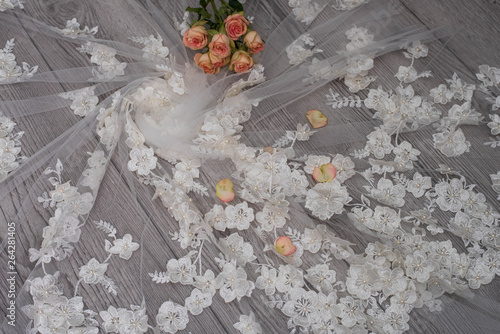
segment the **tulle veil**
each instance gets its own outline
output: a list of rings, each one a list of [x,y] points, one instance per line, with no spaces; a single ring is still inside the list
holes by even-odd
[[[257,64],[251,73],[206,75],[191,61],[194,53],[184,48],[178,27],[188,1],[174,2],[126,0],[120,5],[135,13],[138,25],[115,27],[92,36],[84,35],[72,36],[17,11],[0,14],[0,25],[9,33],[24,29],[16,39],[16,47],[22,47],[22,40],[50,39],[77,47],[98,45],[114,50],[117,61],[127,63],[123,75],[96,81],[96,66],[70,67],[60,63],[49,69],[40,69],[29,78],[0,85],[0,110],[21,128],[26,125],[25,139],[31,150],[27,159],[1,183],[0,200],[6,222],[15,222],[18,248],[33,249],[29,254],[16,254],[19,290],[16,295],[17,317],[15,330],[9,326],[7,317],[1,327],[6,333],[23,332],[33,326],[46,329],[63,325],[35,315],[37,308],[47,302],[32,287],[37,284],[51,286],[69,299],[81,296],[86,311],[84,319],[69,329],[98,333],[94,319],[105,322],[112,306],[146,318],[152,332],[182,332],[186,323],[169,323],[160,315],[177,311],[192,296],[194,276],[230,271],[232,265],[246,291],[233,298],[220,292],[210,296],[211,303],[201,314],[189,315],[188,328],[207,328],[207,333],[231,333],[240,324],[256,319],[256,333],[323,333],[319,327],[309,326],[288,315],[285,306],[293,297],[270,297],[266,290],[254,286],[267,271],[301,267],[307,277],[304,286],[310,291],[335,293],[347,303],[346,279],[354,275],[351,267],[363,267],[368,245],[392,244],[394,239],[352,221],[348,215],[354,202],[370,207],[361,185],[347,178],[342,185],[349,194],[345,211],[321,220],[305,203],[306,193],[280,195],[287,180],[276,174],[267,199],[251,192],[245,178],[254,176],[251,168],[242,165],[244,155],[266,156],[257,163],[279,163],[278,159],[288,160],[294,171],[311,155],[337,157],[362,148],[367,136],[382,122],[355,114],[330,114],[327,126],[316,131],[307,142],[299,140],[297,124],[308,124],[304,114],[310,109],[329,110],[336,93],[352,94],[339,84],[332,88],[331,82],[345,77],[354,62],[374,58],[399,49],[452,36],[455,28],[445,25],[431,29],[417,24],[412,27],[398,16],[398,1],[301,1],[289,1],[295,10],[273,11],[268,1],[245,1],[245,13],[266,42],[266,49],[254,58]],[[215,184],[226,177],[235,180],[236,206],[247,202],[256,216],[268,201],[275,208],[285,207],[286,228],[264,230],[255,222],[248,228],[216,228],[210,218],[222,204],[215,196]],[[498,303],[457,283],[452,278],[436,276],[442,291],[431,291],[430,296],[439,295],[444,312],[467,309],[469,326],[494,331],[500,320],[494,309]],[[387,327],[375,314],[359,311],[355,324],[339,321],[324,333],[398,333],[408,329]],[[305,233],[320,233],[330,248],[313,252],[302,245],[291,258],[273,252],[274,240],[285,234],[305,238]],[[90,88],[100,102],[84,117],[61,117],[60,124],[47,124],[46,118],[72,111],[74,101],[68,92]],[[54,188],[67,184],[78,196],[77,214],[63,225],[56,225],[64,206],[54,199]],[[137,148],[134,139],[155,152],[154,177],[129,164]],[[307,269],[322,264],[334,271],[335,286],[316,287]],[[429,304],[411,311],[410,330],[418,331],[421,319],[436,319],[435,332],[440,332],[439,315],[429,311]],[[168,96],[173,106],[167,118],[161,115],[163,108],[153,105],[156,91],[181,89],[184,94]],[[374,41],[349,50],[346,29],[365,29]],[[184,281],[163,274],[176,261],[189,261],[192,276]],[[149,35],[168,48],[169,58],[146,54],[143,48]],[[92,259],[106,264],[106,278],[81,280]],[[222,115],[232,124],[219,123],[228,143],[211,138],[210,118]],[[465,251],[461,238],[448,228],[444,235],[425,235],[426,240],[452,241],[455,248]],[[175,173],[180,167],[197,169],[187,194]],[[139,246],[128,259],[123,251],[109,251],[128,235]],[[432,176],[435,183],[442,178],[432,165],[433,156],[416,167],[419,173]],[[401,129],[401,135],[417,142],[420,134],[432,132],[430,126]],[[359,298],[351,303],[357,308],[384,310],[373,306],[377,299]],[[358,177],[368,166],[368,159],[358,159],[354,170]],[[197,212],[198,225],[187,223],[181,212]],[[64,245],[42,244],[52,236],[63,236]],[[8,247],[8,229],[2,225],[2,250]],[[235,257],[232,242],[245,247],[242,255]],[[425,293],[425,284],[416,285],[420,300]],[[50,57],[51,51],[39,46],[41,57]],[[440,226],[447,226],[449,217],[441,216]],[[122,327],[120,333],[137,333],[129,327]],[[494,161],[495,156],[481,156],[476,159]],[[492,190],[481,189],[492,202]],[[298,9],[309,13],[301,22]],[[41,251],[43,247],[58,249],[55,253]],[[294,50],[305,57],[294,61]],[[489,247],[498,253],[499,243]],[[353,106],[362,103],[354,100],[347,102]],[[200,161],[190,168],[188,161]],[[352,239],[353,226],[359,229]],[[179,85],[175,75],[183,78]],[[326,253],[331,259],[319,258]]]

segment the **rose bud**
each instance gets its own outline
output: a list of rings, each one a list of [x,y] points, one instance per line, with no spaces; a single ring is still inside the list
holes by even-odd
[[[221,58],[215,55],[210,52],[208,52],[208,53],[210,60],[214,66],[215,67],[219,68],[224,66],[230,62],[230,58],[229,56],[225,58]]]
[[[255,55],[264,49],[264,44],[261,38],[257,32],[255,31],[250,31],[245,35],[244,40],[245,44],[248,48],[250,52],[251,53]]]
[[[218,198],[222,201],[226,203],[231,201],[233,200],[235,196],[235,192],[233,188],[233,182],[229,179],[223,179],[217,183],[216,188],[216,194]]]
[[[316,181],[321,183],[328,182],[329,182],[335,178],[337,172],[335,167],[330,163],[326,164],[324,164],[319,167],[315,167],[313,171],[313,177]]]
[[[210,53],[220,58],[227,58],[231,53],[230,40],[228,36],[224,34],[218,34],[214,35],[210,43],[209,42],[209,47]]]
[[[294,254],[296,251],[296,247],[292,242],[290,238],[286,236],[281,236],[276,240],[275,245],[277,252],[282,255],[287,256]]]
[[[242,51],[236,51],[231,58],[230,67],[229,65],[230,70],[240,73],[246,72],[252,68],[254,64],[253,58],[250,56],[248,52]]]
[[[208,41],[208,36],[209,36],[207,32],[203,26],[194,26],[185,32],[183,38],[183,42],[184,46],[188,47],[193,50],[199,50],[203,48],[207,45]]]
[[[307,112],[306,116],[314,129],[323,127],[327,125],[327,119],[320,111],[316,110],[311,110]]]
[[[225,29],[227,34],[230,39],[235,40],[244,35],[247,31],[247,26],[249,22],[245,17],[244,19],[243,13],[237,13],[227,17],[224,21],[225,25]]]
[[[208,53],[203,54],[201,53],[197,53],[194,58],[195,64],[202,69],[205,73],[210,74],[215,74],[219,72],[220,71],[220,67],[216,67],[211,61],[210,57]]]

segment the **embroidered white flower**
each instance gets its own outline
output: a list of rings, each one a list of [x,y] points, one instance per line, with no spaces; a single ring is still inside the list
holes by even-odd
[[[420,173],[416,172],[413,176],[413,179],[408,181],[407,187],[407,191],[412,193],[413,197],[419,198],[423,196],[426,191],[432,188],[432,184],[431,177],[427,176],[423,177]]]
[[[376,127],[376,130],[367,136],[368,140],[366,147],[377,159],[382,159],[386,154],[390,154],[394,147],[391,142],[391,137],[382,129]]]
[[[174,283],[180,282],[181,284],[188,285],[192,284],[195,276],[196,276],[196,268],[192,263],[190,257],[183,257],[178,260],[176,259],[170,259],[167,264],[167,271],[171,281]]]
[[[327,264],[319,264],[307,269],[307,273],[304,277],[307,281],[313,285],[318,290],[325,294],[331,293],[333,289],[333,285],[336,281],[336,273],[333,269],[332,271]]]
[[[256,259],[252,245],[244,240],[239,234],[236,232],[225,238],[220,238],[221,247],[223,251],[227,257],[229,261],[234,259],[239,266],[245,266],[247,262],[250,262]]]
[[[103,321],[102,324],[106,333],[113,332],[118,332],[119,330],[120,322],[120,318],[124,319],[124,314],[127,310],[123,308],[119,308],[117,309],[111,305],[110,305],[106,311],[100,311],[99,314]]]
[[[264,290],[265,294],[269,296],[274,295],[276,290],[277,274],[277,270],[274,268],[270,269],[266,266],[262,266],[261,273],[261,274],[257,279],[255,283],[256,288],[263,290]]]
[[[73,111],[75,115],[81,116],[83,117],[87,115],[96,108],[99,101],[98,97],[94,95],[95,86],[89,87],[74,91],[72,91],[60,94],[59,96],[63,98],[72,100],[72,103],[70,107]]]
[[[60,30],[62,34],[71,38],[76,38],[81,36],[86,37],[91,37],[97,33],[98,31],[98,27],[96,26],[92,28],[90,28],[86,26],[82,29],[80,29],[80,24],[78,23],[76,18],[71,19],[73,20],[68,20],[66,24],[66,27]]]
[[[344,157],[344,156],[340,154],[336,154],[332,160],[331,162],[334,166],[335,167],[337,172],[336,179],[341,183],[345,182],[348,179],[354,176],[355,174],[355,170],[354,172],[355,165],[353,161],[348,157]]]
[[[433,135],[434,143],[434,147],[438,149],[445,155],[448,157],[455,157],[461,155],[466,152],[468,152],[471,145],[469,141],[467,141],[464,134],[460,128],[455,130],[446,130],[443,132],[437,133]]]
[[[433,99],[434,104],[435,103],[446,104],[453,98],[454,94],[451,90],[449,90],[447,86],[443,84],[442,84],[435,88],[431,89],[430,91],[430,95]]]
[[[435,185],[435,189],[438,196],[436,202],[439,206],[441,210],[446,211],[457,212],[462,209],[463,204],[469,197],[468,191],[464,189],[464,185],[462,180],[457,178],[453,178],[448,182],[442,181]]]
[[[83,280],[86,283],[90,284],[94,284],[98,283],[102,280],[107,269],[108,265],[107,263],[101,263],[94,258],[92,258],[88,263],[80,268],[79,275]]]
[[[303,233],[300,241],[304,249],[305,250],[309,251],[312,253],[317,253],[320,249],[322,244],[323,238],[322,234],[316,229],[310,229],[306,228]]]
[[[133,172],[136,171],[140,175],[147,175],[156,167],[157,159],[154,155],[154,152],[152,148],[148,148],[142,147],[144,148],[133,148],[130,152],[130,160],[127,165],[129,170]]]
[[[276,283],[276,287],[279,292],[285,293],[289,291],[293,288],[299,288],[304,286],[304,282],[303,275],[302,271],[290,265],[285,266],[281,265],[279,268],[278,277]]]
[[[212,270],[209,269],[208,268],[203,276],[196,276],[192,286],[194,286],[204,293],[208,293],[212,296],[216,293],[215,280],[215,275]]]
[[[212,293],[203,292],[196,288],[192,290],[191,294],[185,301],[185,306],[191,314],[196,315],[201,314],[204,308],[209,307],[212,303]]]
[[[247,280],[247,274],[245,270],[241,267],[237,266],[233,263],[229,262],[224,265],[223,270],[215,279],[215,284],[216,288],[220,289],[219,293],[227,304],[235,299],[239,300],[245,296],[250,296],[254,288],[254,283]]]
[[[186,307],[182,306],[171,301],[167,301],[162,304],[160,308],[156,317],[156,321],[160,328],[165,331],[169,333],[176,333],[177,331],[185,329],[189,320]]]
[[[416,59],[423,57],[426,57],[428,53],[428,47],[425,45],[421,44],[421,42],[420,41],[416,41],[412,43],[410,47],[407,48],[407,51]]]
[[[227,206],[225,210],[227,218],[227,225],[226,223],[227,228],[236,228],[239,230],[247,230],[250,226],[250,222],[254,221],[254,216],[253,209],[248,207],[248,202],[244,202],[238,204],[234,206]]]
[[[251,312],[249,316],[245,315],[240,315],[239,322],[236,323],[232,326],[235,328],[241,333],[244,334],[262,334],[262,328],[259,323],[256,322],[254,314]]]
[[[351,201],[351,197],[349,197],[346,187],[341,185],[340,182],[335,179],[327,183],[318,183],[313,188],[308,191],[306,199],[306,208],[310,209],[314,215],[323,220],[329,219],[335,214],[341,214],[344,210],[344,206]]]
[[[489,115],[491,121],[487,124],[488,126],[491,130],[491,134],[494,135],[499,135],[500,133],[500,115],[496,114],[492,114],[494,115]]]
[[[119,255],[120,258],[127,260],[131,257],[133,252],[137,250],[139,248],[139,244],[132,241],[132,236],[129,234],[125,234],[122,239],[117,239],[113,241],[113,246],[108,250],[111,254],[115,254]]]
[[[256,220],[261,224],[261,228],[265,231],[271,231],[277,228],[282,228],[286,223],[286,219],[290,218],[288,214],[288,208],[284,208],[275,206],[268,203],[267,202],[262,211],[256,214]]]
[[[318,296],[316,292],[312,291],[307,291],[302,288],[293,288],[289,293],[289,301],[287,301],[281,310],[286,315],[291,318],[294,324],[306,328],[320,319],[319,309],[317,308],[318,300]]]
[[[321,165],[327,164],[331,162],[331,158],[326,156],[321,156],[309,155],[307,161],[305,162],[304,171],[309,174],[313,173],[315,167],[321,167]]]

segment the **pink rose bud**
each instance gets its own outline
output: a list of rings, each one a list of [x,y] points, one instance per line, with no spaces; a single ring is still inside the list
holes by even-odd
[[[306,116],[314,129],[323,127],[327,125],[327,119],[320,111],[316,110],[311,110],[307,112]]]
[[[197,53],[194,58],[194,60],[197,66],[201,68],[205,73],[210,74],[215,74],[219,72],[220,71],[220,67],[216,67],[212,62],[208,53],[203,54],[201,53]]]
[[[296,247],[292,242],[290,238],[286,236],[280,236],[276,241],[275,246],[278,253],[282,255],[287,256],[294,254],[296,251]]]
[[[249,25],[249,21],[243,17],[243,13],[237,13],[227,17],[224,22],[225,24],[225,29],[227,34],[230,39],[235,40],[244,35],[247,31],[247,26]]]
[[[194,26],[185,32],[183,38],[183,45],[193,50],[199,50],[203,48],[207,45],[208,41],[208,34],[203,26]]]
[[[316,181],[321,183],[328,182],[329,182],[335,178],[337,171],[336,173],[336,168],[330,163],[326,164],[324,164],[319,167],[315,167],[313,171],[313,177]]]
[[[227,35],[221,34],[218,34],[214,35],[210,43],[209,44],[209,49],[211,54],[216,56],[220,58],[225,58],[229,57],[231,53],[230,40]]]
[[[216,194],[218,198],[222,201],[226,203],[231,201],[233,200],[235,196],[235,192],[233,188],[233,182],[229,179],[222,179],[217,183],[216,188]]]
[[[245,35],[244,40],[245,44],[248,48],[250,52],[251,53],[255,55],[264,49],[264,44],[261,38],[257,32],[255,31],[250,31]]]
[[[230,58],[229,56],[225,58],[221,58],[215,55],[210,52],[208,52],[209,57],[212,64],[217,68],[222,67],[229,63],[230,62]]]
[[[250,56],[248,52],[242,51],[236,51],[231,58],[231,63],[230,61],[229,69],[238,73],[243,73],[249,70],[253,67],[254,63],[254,59]]]
[[[264,150],[262,151],[272,154],[276,151],[275,150],[272,146],[268,146],[262,149]]]

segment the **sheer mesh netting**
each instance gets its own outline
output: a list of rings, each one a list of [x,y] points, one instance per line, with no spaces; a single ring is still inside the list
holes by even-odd
[[[205,75],[193,62],[194,53],[183,46],[181,32],[195,17],[183,11],[192,1],[116,1],[96,5],[99,28],[80,19],[47,24],[23,13],[21,1],[0,0],[1,42],[7,43],[0,53],[0,205],[3,213],[1,270],[10,266],[15,243],[15,269],[18,290],[13,299],[8,296],[10,273],[2,283],[3,333],[62,333],[388,333],[421,332],[450,333],[471,328],[494,333],[500,324],[497,301],[487,293],[499,286],[495,276],[500,274],[500,237],[498,199],[500,188],[498,137],[474,146],[469,139],[495,136],[500,133],[499,98],[500,69],[479,64],[476,78],[440,64],[443,45],[457,31],[451,24],[428,28],[404,18],[398,1],[296,0],[287,2],[245,1],[245,13],[266,44],[249,73]],[[135,21],[122,22],[98,15],[100,6],[117,6]],[[456,328],[448,328],[440,319],[441,311],[456,315]],[[16,305],[16,326],[9,325],[10,300]],[[50,56],[75,50],[67,58]]]

